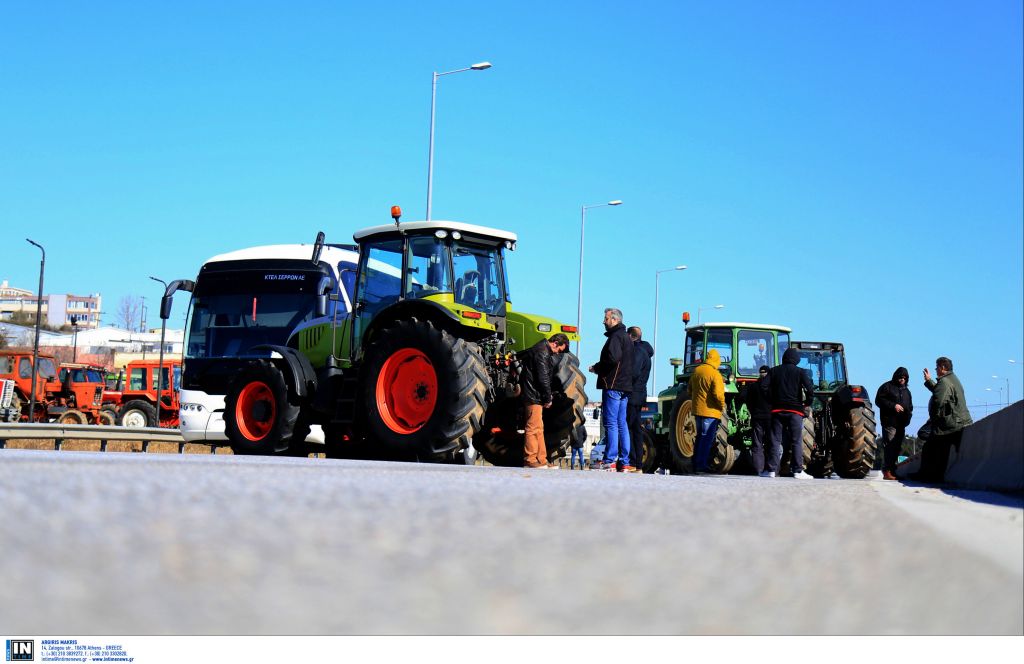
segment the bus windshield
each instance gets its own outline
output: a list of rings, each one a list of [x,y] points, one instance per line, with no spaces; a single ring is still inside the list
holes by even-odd
[[[317,290],[324,275],[320,271],[304,269],[262,268],[251,270],[229,270],[201,273],[193,296],[192,313],[185,352],[185,358],[233,357],[248,353],[265,354],[269,351],[252,351],[253,345],[284,345],[297,326],[314,318],[316,313]],[[344,303],[331,301],[329,305],[344,309]]]

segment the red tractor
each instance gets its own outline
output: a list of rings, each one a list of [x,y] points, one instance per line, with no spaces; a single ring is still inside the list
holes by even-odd
[[[179,426],[181,359],[165,359],[163,363],[163,378],[160,389],[159,422],[157,403],[157,376],[159,365],[158,360],[143,360],[130,362],[117,378],[114,390],[105,391],[103,395],[103,408],[116,408],[121,426],[132,428],[153,427],[175,428]],[[170,380],[173,371],[173,382]]]
[[[14,392],[11,401],[11,408],[20,409],[22,421],[27,421],[32,393],[33,350],[5,349],[0,352],[0,379],[14,381]],[[54,357],[46,355],[38,355],[35,394],[36,406],[32,417],[37,421],[45,423],[49,419],[46,406],[46,391],[47,383],[55,379],[57,374],[57,363]]]
[[[97,424],[116,425],[116,413],[102,410],[104,368],[83,364],[62,364],[59,371],[55,371],[56,362],[54,357],[47,355],[39,355],[35,394],[36,402],[33,419],[43,422],[54,421],[64,424]],[[0,351],[0,378],[14,381],[15,385],[12,407],[20,408],[22,415],[21,419],[27,421],[31,396],[33,353],[27,350]]]

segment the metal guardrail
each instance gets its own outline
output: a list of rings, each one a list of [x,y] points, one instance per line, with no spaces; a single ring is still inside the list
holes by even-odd
[[[160,428],[127,428],[120,426],[107,426],[71,424],[13,423],[0,423],[0,449],[7,447],[7,441],[13,439],[53,440],[58,450],[65,439],[100,441],[102,451],[108,441],[142,441],[144,451],[150,442],[162,442],[178,444],[180,453],[184,440],[179,430]]]

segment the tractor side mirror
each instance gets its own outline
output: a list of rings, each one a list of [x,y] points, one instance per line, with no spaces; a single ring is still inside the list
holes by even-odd
[[[316,298],[315,313],[315,317],[319,318],[326,316],[328,308],[329,296],[333,289],[332,281],[327,277],[323,277],[318,287],[318,294]]]
[[[311,257],[311,260],[314,266],[318,265],[325,241],[325,234],[323,231],[319,231],[316,238],[314,245],[313,253]]]

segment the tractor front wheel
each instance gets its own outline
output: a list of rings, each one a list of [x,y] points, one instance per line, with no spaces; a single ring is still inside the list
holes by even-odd
[[[673,404],[668,421],[669,435],[669,445],[671,456],[672,470],[677,473],[692,472],[693,466],[694,447],[697,435],[696,422],[692,412],[692,402],[688,399],[676,398]]]
[[[716,437],[708,457],[708,467],[710,472],[724,474],[728,473],[736,462],[739,455],[737,449],[728,442],[728,414],[723,413],[716,431]]]
[[[365,428],[371,440],[380,443],[391,453],[402,457],[411,456],[423,461],[445,461],[469,446],[473,435],[483,426],[488,380],[483,360],[476,346],[437,327],[432,322],[413,319],[393,322],[381,331],[367,349],[362,381]]]
[[[105,426],[116,426],[119,424],[119,420],[117,411],[111,408],[102,408],[98,416],[98,424]]]
[[[57,423],[62,424],[88,424],[88,417],[81,411],[74,409],[69,409],[60,415],[57,420]]]
[[[274,364],[266,360],[257,360],[243,368],[229,386],[226,396],[224,413],[225,431],[230,442],[233,453],[241,455],[266,455],[288,451],[297,432],[300,436],[297,445],[303,444],[308,430],[297,425],[301,408],[289,398],[290,390],[282,371]]]

